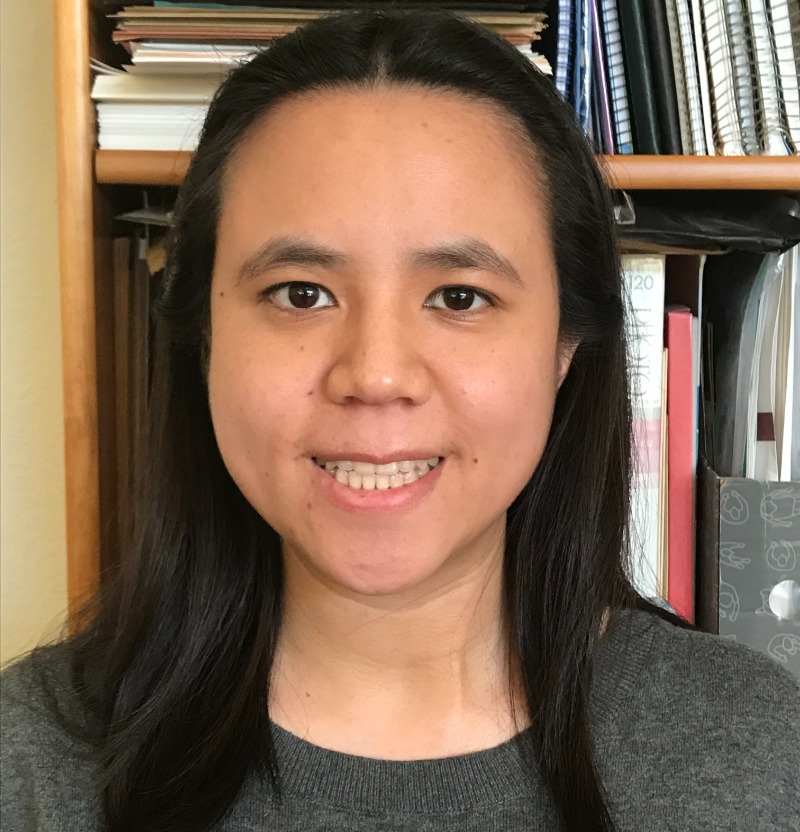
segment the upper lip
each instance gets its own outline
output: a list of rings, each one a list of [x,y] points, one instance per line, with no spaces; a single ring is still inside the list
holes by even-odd
[[[326,462],[343,461],[364,462],[376,464],[387,464],[393,462],[424,460],[442,456],[436,452],[416,449],[395,451],[380,455],[346,450],[331,452],[316,452],[311,455],[314,460],[322,460]]]

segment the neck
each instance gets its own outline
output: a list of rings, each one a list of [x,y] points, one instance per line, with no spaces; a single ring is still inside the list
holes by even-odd
[[[284,554],[285,572],[284,608],[279,643],[270,684],[270,715],[277,724],[326,747],[369,756],[408,758],[426,749],[428,754],[464,752],[503,741],[524,728],[509,715],[511,689],[501,610],[503,541],[473,559],[458,575],[393,595],[375,596],[356,595],[331,585],[312,572],[301,557],[287,549]],[[518,689],[514,704],[523,708]]]

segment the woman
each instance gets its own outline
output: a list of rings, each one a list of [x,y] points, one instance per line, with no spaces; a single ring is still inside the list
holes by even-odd
[[[628,516],[631,432],[619,266],[609,200],[591,150],[550,83],[512,47],[476,25],[444,13],[355,11],[312,22],[234,72],[214,99],[180,199],[156,331],[150,458],[134,542],[76,638],[41,648],[3,673],[8,723],[3,744],[8,828],[107,830],[693,829],[786,830],[800,822],[795,778],[799,764],[796,681],[766,656],[698,631],[638,597],[629,582]]]

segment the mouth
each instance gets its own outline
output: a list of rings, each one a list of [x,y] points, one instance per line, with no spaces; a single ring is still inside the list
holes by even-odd
[[[443,462],[443,457],[434,456],[422,459],[410,459],[379,463],[357,460],[340,459],[334,460],[326,460],[319,457],[312,457],[313,462],[335,481],[353,490],[362,491],[400,489],[413,484],[427,476]]]

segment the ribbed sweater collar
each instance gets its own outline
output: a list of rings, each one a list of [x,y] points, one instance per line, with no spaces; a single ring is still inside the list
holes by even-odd
[[[527,730],[498,746],[464,755],[435,759],[408,761],[388,761],[362,757],[322,748],[294,735],[273,722],[272,729],[275,742],[282,788],[287,795],[299,796],[312,802],[354,811],[369,811],[379,807],[383,811],[410,813],[454,812],[471,810],[536,793],[537,776],[526,763],[522,751]],[[597,726],[617,719],[620,706],[627,699],[648,659],[653,637],[653,615],[636,609],[615,616],[605,636],[598,645],[590,701],[591,725]]]

